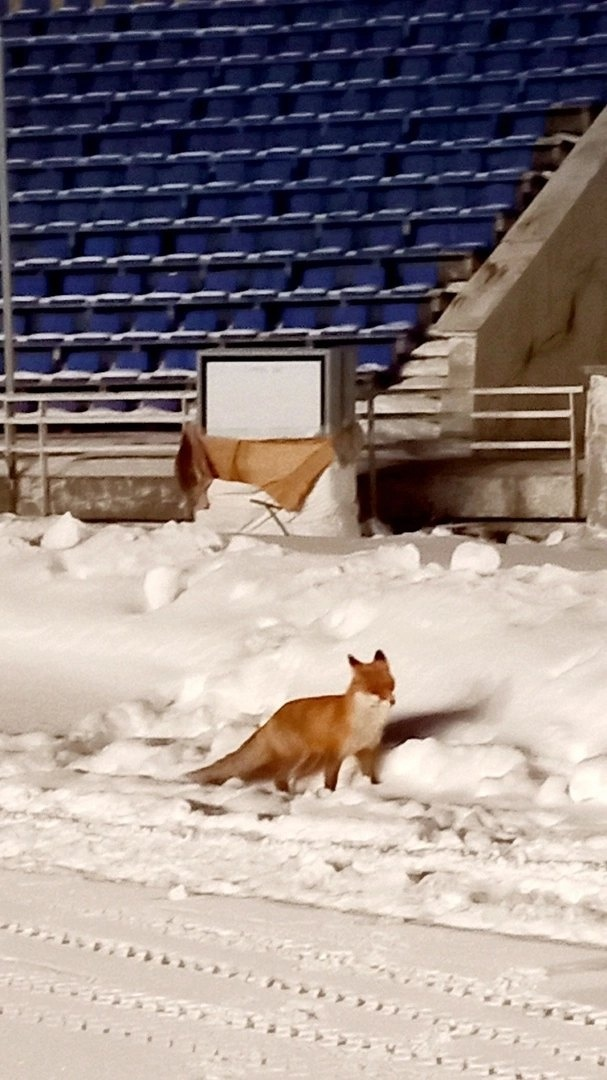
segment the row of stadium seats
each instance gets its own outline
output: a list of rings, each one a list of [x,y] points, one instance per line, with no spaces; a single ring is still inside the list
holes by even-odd
[[[185,299],[174,305],[149,304],[139,307],[133,302],[128,306],[65,306],[61,308],[15,309],[13,318],[16,341],[50,345],[55,342],[95,343],[186,340],[198,341],[202,336],[224,332],[258,333],[283,330],[307,332],[317,330],[345,333],[364,331],[368,333],[410,329],[418,321],[416,300],[391,298],[386,299],[358,299],[352,296],[347,301],[325,297],[299,302],[292,300],[283,304],[230,303],[215,298],[205,305],[188,306]]]
[[[412,144],[390,147],[314,148],[296,155],[284,150],[257,152],[245,150],[215,154],[204,151],[163,157],[156,155],[108,156],[68,159],[55,163],[47,159],[36,161],[12,161],[12,173],[16,189],[22,197],[29,191],[65,193],[84,188],[100,191],[128,186],[182,189],[196,193],[204,185],[255,185],[262,190],[274,185],[281,188],[297,182],[352,183],[371,178],[386,183],[397,177],[431,178],[432,182],[447,181],[454,175],[484,178],[495,172],[499,180],[509,172],[513,178],[529,167],[534,139],[532,135],[473,144],[455,141],[447,144]]]
[[[18,310],[34,298],[45,298],[49,304],[67,301],[114,297],[139,303],[149,299],[199,296],[201,300],[227,297],[278,298],[279,294],[322,294],[334,292],[372,295],[386,290],[421,294],[438,279],[437,263],[433,260],[391,258],[373,261],[356,258],[348,260],[301,261],[292,263],[281,261],[226,264],[208,263],[206,268],[199,265],[175,269],[150,266],[146,269],[131,267],[118,272],[103,260],[85,260],[85,266],[74,263],[53,270],[35,269],[13,271],[12,281],[15,305]]]
[[[153,91],[126,93],[96,93],[87,98],[80,95],[60,94],[26,100],[8,99],[8,123],[13,136],[23,129],[95,129],[108,134],[124,125],[166,125],[178,122],[181,127],[205,127],[218,121],[252,123],[297,120],[323,116],[324,120],[386,114],[391,110],[415,113],[418,120],[434,109],[466,110],[540,103],[549,104],[561,95],[570,100],[593,99],[604,91],[605,77],[601,72],[582,68],[561,73],[545,73],[522,76],[507,75],[491,77],[455,75],[439,77],[420,84],[403,79],[383,80],[363,86],[355,82],[335,86],[322,82],[310,84],[298,91],[273,88],[245,91],[230,87],[201,91],[171,91],[160,97]]]
[[[33,64],[28,48],[20,49],[15,58],[17,62],[7,73],[7,97],[26,98],[48,94],[120,94],[150,91],[164,94],[183,90],[198,94],[221,88],[230,92],[253,90],[261,85],[288,90],[319,82],[331,85],[367,80],[374,82],[397,79],[416,82],[453,75],[489,77],[499,75],[526,76],[533,73],[555,73],[596,68],[599,73],[603,70],[607,33],[598,33],[570,42],[559,39],[526,44],[498,44],[475,50],[440,50],[432,46],[409,49],[362,49],[350,55],[323,54],[299,59],[290,56],[265,58],[248,56],[243,58],[224,56],[219,59],[159,57],[136,63],[118,62],[91,67],[79,62],[62,62],[49,68]]]
[[[34,16],[38,25],[42,17],[50,14],[77,15],[105,19],[108,29],[120,29],[134,21],[145,20],[150,26],[150,16],[175,11],[182,18],[182,10],[197,13],[198,18],[221,24],[227,12],[232,13],[240,24],[259,21],[259,12],[263,12],[264,22],[289,25],[315,18],[335,21],[355,17],[367,18],[371,9],[377,17],[401,16],[403,10],[401,0],[376,0],[372,10],[364,0],[347,3],[342,0],[270,0],[261,7],[252,5],[245,0],[124,0],[13,0],[12,18],[20,22]],[[489,0],[417,0],[411,18],[447,15],[505,13],[513,10],[532,13],[545,10],[546,5],[537,0],[503,0],[497,5]],[[559,11],[581,11],[586,7],[582,0],[562,0]],[[117,18],[123,21],[114,26],[109,21]]]
[[[317,8],[317,21],[308,18],[300,23],[268,22],[265,8],[239,12],[246,18],[234,21],[235,10],[216,9],[215,25],[186,25],[196,21],[186,7],[181,13],[169,8],[162,13],[162,32],[158,27],[158,12],[149,16],[153,26],[113,31],[103,26],[96,28],[94,16],[89,16],[80,32],[82,53],[78,57],[73,28],[73,17],[49,17],[47,33],[40,35],[13,36],[9,22],[8,51],[26,46],[33,54],[31,62],[50,67],[57,63],[82,62],[93,65],[102,62],[127,60],[131,62],[152,57],[160,53],[159,36],[174,49],[176,57],[207,55],[218,59],[227,54],[238,55],[245,41],[248,55],[270,56],[288,51],[292,54],[310,55],[316,52],[335,49],[347,53],[368,47],[476,46],[506,42],[526,42],[554,39],[575,40],[580,37],[607,31],[607,12],[585,7],[578,11],[566,10],[559,14],[552,10],[513,10],[482,14],[441,14],[407,17],[404,13],[382,18],[369,16],[369,4],[362,4],[363,12],[336,19],[322,8]],[[201,9],[207,23],[212,9]]]
[[[168,31],[185,31],[223,27],[228,21],[239,26],[281,28],[348,22],[354,19],[379,21],[402,17],[402,5],[396,0],[384,0],[376,5],[374,16],[370,16],[369,5],[363,2],[346,4],[330,0],[316,5],[304,2],[268,3],[261,8],[245,3],[200,4],[186,0],[161,4],[133,3],[92,5],[90,0],[71,1],[53,12],[52,33],[70,33],[75,9],[84,19],[84,26],[107,33],[157,29],[158,10],[162,10],[164,27]],[[496,14],[492,5],[484,0],[420,0],[409,19],[409,24],[414,26],[455,16],[458,20],[477,20],[479,16],[489,14],[496,18],[515,15],[521,18],[542,15],[543,5],[536,0],[503,0]],[[47,0],[25,0],[20,11],[14,13],[8,23],[11,33],[46,33],[49,24],[41,23],[41,15],[49,12],[50,4]],[[586,16],[586,6],[578,0],[565,0],[560,17],[555,21],[558,29],[565,29],[571,16]]]
[[[327,217],[322,219],[308,217],[298,221],[285,218],[226,224],[190,221],[178,226],[166,221],[143,223],[141,228],[118,224],[82,226],[75,237],[70,229],[48,226],[36,231],[27,226],[14,232],[12,245],[13,257],[19,261],[38,259],[71,259],[79,255],[112,258],[123,255],[189,255],[196,259],[210,255],[251,255],[263,253],[276,253],[286,255],[335,252],[403,251],[421,248],[442,250],[491,246],[494,238],[495,209],[464,210],[446,209],[422,212],[404,219],[402,213]]]
[[[321,182],[279,188],[275,191],[236,186],[229,190],[213,188],[183,195],[172,191],[131,187],[128,191],[118,192],[108,189],[90,192],[28,194],[13,201],[10,214],[14,226],[43,226],[61,222],[79,224],[106,221],[132,223],[153,219],[178,224],[182,218],[224,222],[272,218],[296,214],[298,222],[313,216],[369,215],[398,210],[405,216],[417,211],[432,211],[447,208],[508,207],[512,202],[513,188],[512,177],[441,178],[440,182],[401,177],[381,185],[365,182],[332,185]]]
[[[348,146],[376,143],[390,147],[408,141],[439,143],[464,139],[488,142],[499,138],[532,135],[537,137],[543,132],[545,111],[543,106],[522,106],[503,109],[500,114],[491,106],[455,111],[446,108],[409,113],[393,110],[353,117],[334,114],[324,117],[295,118],[289,117],[256,122],[232,121],[201,121],[188,127],[170,123],[145,126],[128,123],[110,125],[95,130],[63,128],[57,131],[43,127],[9,133],[8,148],[11,159],[72,158],[94,155],[135,155],[155,153],[167,157],[175,154],[200,151],[209,151],[289,149],[294,154],[303,149],[311,150],[319,145]]]
[[[17,379],[22,383],[50,380],[54,383],[63,379],[83,383],[89,380],[96,382],[132,382],[138,379],[174,380],[182,376],[190,377],[196,368],[198,350],[195,346],[183,343],[171,344],[148,344],[122,349],[110,343],[86,347],[69,345],[17,346],[15,355]],[[360,368],[389,366],[392,356],[392,342],[379,339],[357,341]]]

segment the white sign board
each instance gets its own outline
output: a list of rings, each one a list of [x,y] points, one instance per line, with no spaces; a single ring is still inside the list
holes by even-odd
[[[250,439],[313,437],[321,433],[324,421],[323,408],[323,357],[304,357],[300,355],[291,359],[272,356],[210,358],[204,362],[203,423],[209,435]]]

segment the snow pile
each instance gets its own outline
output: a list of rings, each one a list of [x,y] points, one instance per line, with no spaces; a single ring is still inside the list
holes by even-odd
[[[68,515],[50,522],[23,521],[6,515],[0,521],[0,650],[4,694],[0,762],[0,853],[18,865],[68,865],[91,874],[156,882],[191,891],[232,891],[365,910],[605,941],[607,778],[607,654],[607,546],[595,536],[559,537],[546,545],[527,542],[499,546],[445,535],[378,538],[346,545],[219,536],[201,522],[158,526],[85,526]],[[336,793],[327,793],[317,777],[292,797],[233,781],[218,789],[203,789],[183,781],[185,772],[234,748],[287,698],[341,692],[349,680],[348,652],[369,660],[378,647],[386,652],[396,679],[397,744],[386,752],[377,787],[346,762]],[[595,564],[592,572],[557,564],[575,557]],[[575,891],[563,883],[575,865]]]

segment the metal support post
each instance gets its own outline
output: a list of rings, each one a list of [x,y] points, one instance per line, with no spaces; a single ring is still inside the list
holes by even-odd
[[[16,431],[11,422],[14,411],[14,404],[11,399],[15,389],[15,374],[14,340],[12,310],[12,276],[10,242],[9,198],[5,80],[4,51],[4,41],[0,21],[0,246],[2,293],[2,319],[4,338],[4,373],[6,395],[5,436],[6,458],[11,494],[11,509],[15,511],[17,502],[16,475],[16,455],[15,451]]]

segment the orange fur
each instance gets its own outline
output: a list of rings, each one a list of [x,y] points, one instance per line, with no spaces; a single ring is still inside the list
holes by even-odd
[[[378,650],[370,663],[364,663],[351,656],[347,657],[352,669],[351,681],[344,694],[304,698],[290,701],[282,706],[236,750],[212,764],[187,774],[188,778],[202,784],[220,784],[235,776],[248,782],[272,780],[280,790],[288,790],[292,782],[322,770],[326,786],[334,791],[341,765],[346,756],[355,755],[364,773],[376,782],[377,757],[390,706],[394,703],[394,680],[384,653]]]

